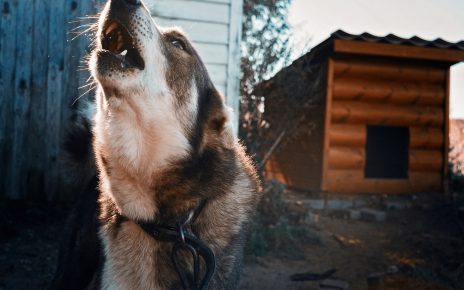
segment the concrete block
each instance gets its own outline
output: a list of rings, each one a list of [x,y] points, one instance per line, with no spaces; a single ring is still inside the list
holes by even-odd
[[[360,220],[361,218],[361,212],[358,210],[350,210],[350,219],[353,220]]]
[[[352,208],[353,206],[353,200],[347,199],[328,199],[326,205],[326,209],[345,209]]]
[[[315,225],[319,223],[320,218],[319,214],[314,213],[310,212],[308,212],[305,219],[305,223],[311,225]]]
[[[369,203],[365,200],[361,199],[356,199],[354,200],[353,201],[353,207],[356,208],[363,207],[367,205]]]
[[[325,279],[320,282],[319,289],[322,290],[326,290],[330,289],[337,290],[348,290],[349,288],[349,283],[345,281],[337,279]]]
[[[400,210],[410,208],[412,205],[410,201],[402,200],[388,200],[386,201],[385,202],[385,206],[387,210]]]
[[[345,219],[345,220],[350,218],[350,211],[345,209],[333,209],[328,212],[328,216],[333,219]]]
[[[324,209],[325,205],[324,204],[324,200],[322,199],[308,199],[303,201],[303,203],[308,207],[312,209],[317,209],[321,210]]]
[[[385,211],[370,209],[361,209],[360,213],[361,215],[361,219],[366,221],[381,222],[385,222],[386,220],[386,213]]]

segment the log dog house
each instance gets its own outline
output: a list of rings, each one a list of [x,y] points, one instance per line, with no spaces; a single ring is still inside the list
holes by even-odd
[[[288,116],[289,112],[284,112],[291,100],[298,99],[309,100],[312,105],[304,111],[305,121],[313,124],[311,132],[303,132],[285,143],[269,157],[265,166],[266,178],[274,178],[292,187],[309,191],[345,193],[410,193],[443,191],[448,159],[449,103],[449,69],[451,65],[464,60],[464,42],[450,43],[440,39],[428,41],[416,37],[405,39],[391,34],[381,38],[367,33],[359,35],[352,35],[342,31],[337,31],[305,55],[258,87],[257,92],[265,97],[265,109],[274,115]]]

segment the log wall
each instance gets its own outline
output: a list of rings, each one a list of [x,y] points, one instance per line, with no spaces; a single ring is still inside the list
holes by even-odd
[[[445,159],[444,148],[446,139],[445,128],[447,121],[446,107],[447,93],[447,69],[431,64],[359,59],[349,59],[331,60],[333,74],[329,78],[327,93],[326,140],[325,145],[323,190],[331,192],[362,193],[404,193],[442,190],[442,177]],[[407,179],[364,178],[364,169],[366,162],[366,141],[367,125],[405,126],[409,128],[409,170]]]

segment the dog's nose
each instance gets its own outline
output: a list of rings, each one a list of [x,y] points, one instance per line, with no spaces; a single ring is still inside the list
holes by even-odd
[[[139,0],[123,0],[129,4],[134,5],[141,5],[141,1]]]

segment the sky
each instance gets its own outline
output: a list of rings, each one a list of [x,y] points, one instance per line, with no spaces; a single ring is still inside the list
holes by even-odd
[[[439,38],[452,42],[464,40],[464,0],[334,0],[293,0],[289,13],[289,21],[293,29],[294,37],[293,41],[296,53],[301,53],[305,47],[312,47],[329,37],[332,32],[341,29],[349,33],[358,34],[365,32],[380,36],[392,33],[402,37],[408,38],[415,35],[428,40]],[[453,66],[451,70],[450,107],[451,118],[459,118],[464,119],[464,61]]]

